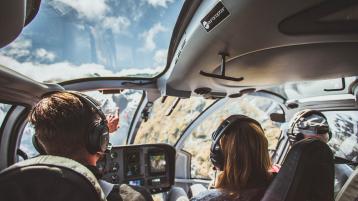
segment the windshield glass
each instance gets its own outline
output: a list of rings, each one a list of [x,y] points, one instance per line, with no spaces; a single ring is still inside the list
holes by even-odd
[[[335,155],[341,157],[354,161],[358,161],[358,143],[357,145],[358,139],[358,111],[329,111],[327,112],[323,112],[327,119],[332,133],[332,139],[328,143],[332,149]]]
[[[276,122],[271,121],[270,116],[271,113],[283,113],[282,109],[277,103],[270,99],[257,96],[246,95],[245,97],[228,99],[220,108],[211,114],[193,130],[191,134],[185,139],[183,149],[191,154],[191,178],[208,179],[214,179],[214,172],[209,158],[210,154],[210,148],[212,141],[212,134],[218,127],[222,121],[231,115],[238,114],[242,114],[250,117],[258,121],[264,129],[269,145],[269,149],[271,153],[275,150],[278,142],[278,139],[281,133],[281,124]]]
[[[53,83],[78,78],[108,76],[121,76],[152,77],[163,71],[166,64],[167,52],[172,31],[182,5],[184,1],[162,0],[43,0],[38,14],[17,39],[5,48],[0,50],[0,65],[10,68],[38,81]]]
[[[197,97],[193,96],[187,99],[181,99],[175,107],[174,106],[177,99],[174,97],[168,97],[163,104],[162,99],[158,99],[154,102],[149,118],[146,122],[142,122],[135,138],[135,144],[158,143],[167,143],[173,145],[175,144],[189,124],[199,115],[215,101],[201,97]],[[168,115],[169,111],[173,109],[172,113]]]

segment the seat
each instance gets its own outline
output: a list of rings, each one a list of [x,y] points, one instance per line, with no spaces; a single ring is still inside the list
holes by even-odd
[[[338,194],[335,200],[338,201],[357,201],[358,199],[358,167],[350,176],[343,186],[341,190]]]
[[[104,194],[98,183],[96,177],[84,166],[77,162],[70,159],[54,156],[45,155],[23,161],[15,164],[7,168],[0,173],[0,200],[13,201],[44,201],[42,200],[51,201],[80,201],[84,200],[89,201],[105,201],[106,199]]]
[[[279,172],[266,191],[261,201],[333,201],[334,197],[334,170],[333,155],[328,145],[316,139],[306,139],[294,145],[290,151]]]
[[[337,164],[336,162],[335,167],[335,176],[334,193],[336,198],[338,194],[342,189],[344,185],[348,179],[352,174],[354,170],[348,165],[346,164]],[[336,158],[335,159],[336,161]]]
[[[167,196],[165,200],[172,201],[189,201],[188,197],[186,193],[183,188],[179,187],[172,187],[170,191],[169,191]]]

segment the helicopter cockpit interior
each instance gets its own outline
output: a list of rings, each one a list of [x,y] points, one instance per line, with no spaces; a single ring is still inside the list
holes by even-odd
[[[173,200],[172,190],[179,189],[187,200],[212,187],[217,175],[210,160],[211,135],[224,119],[232,115],[245,115],[258,121],[264,130],[272,163],[283,167],[261,200],[274,200],[273,195],[278,192],[287,192],[276,201],[295,201],[303,198],[285,188],[292,184],[296,192],[302,189],[295,178],[309,175],[302,164],[317,158],[332,164],[332,170],[322,171],[319,177],[328,184],[314,190],[319,191],[326,201],[344,201],[357,199],[358,159],[358,56],[358,1],[312,0],[307,1],[289,0],[260,1],[256,0],[140,0],[136,1],[128,0],[76,0],[24,0],[0,2],[0,70],[0,171],[16,166],[13,171],[29,168],[28,160],[51,168],[44,157],[40,162],[35,160],[39,154],[32,142],[35,129],[28,119],[31,110],[44,95],[60,91],[73,91],[80,92],[96,100],[104,114],[119,117],[119,128],[109,135],[110,148],[96,165],[107,183],[122,184],[143,188],[149,192],[155,201]],[[325,117],[331,133],[329,141],[324,145],[311,142],[294,149],[289,134],[294,131],[292,123],[298,113],[305,110],[320,111]],[[104,191],[96,189],[87,194],[99,196],[97,200],[103,200]],[[85,183],[94,178],[83,178],[77,180]],[[0,172],[0,185],[5,185],[1,175],[6,175]],[[58,163],[57,168],[69,168]],[[316,154],[307,153],[301,150],[310,150]],[[294,164],[294,172],[289,164]],[[19,180],[26,183],[29,179]]]

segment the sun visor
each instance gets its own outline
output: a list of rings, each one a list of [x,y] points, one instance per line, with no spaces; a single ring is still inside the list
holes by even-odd
[[[15,1],[0,1],[0,29],[2,30],[0,33],[0,48],[1,48],[7,45],[17,38],[17,37],[21,32],[24,26],[31,22],[36,15],[39,9],[41,0],[17,0]]]

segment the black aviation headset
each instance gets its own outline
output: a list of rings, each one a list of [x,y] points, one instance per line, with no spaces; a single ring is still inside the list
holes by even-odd
[[[324,134],[328,133],[329,137],[328,141],[332,138],[332,134],[329,127],[327,119],[323,113],[319,111],[315,110],[311,110],[307,109],[299,112],[295,115],[295,117],[291,122],[289,129],[287,132],[288,138],[291,145],[303,139],[304,139],[304,134],[301,132],[297,132],[295,133],[294,129],[296,128],[300,130],[306,130],[307,133],[318,134]],[[316,115],[322,118],[323,118],[324,122],[318,123],[314,125],[309,125],[306,121],[305,119],[312,115]]]
[[[229,128],[234,124],[242,122],[250,122],[255,124],[263,131],[262,127],[261,127],[260,123],[253,119],[244,115],[231,115],[221,123],[219,127],[212,133],[212,142],[210,150],[210,159],[212,163],[217,170],[223,171],[224,165],[224,155],[222,149],[220,145],[220,140],[223,135],[224,135],[225,131]],[[241,131],[237,132],[241,134]]]
[[[92,111],[93,111],[100,116],[100,121],[94,121],[88,126],[86,134],[85,142],[87,151],[92,154],[99,152],[103,153],[107,150],[109,143],[109,129],[107,124],[107,120],[105,115],[101,109],[99,104],[96,100],[91,97],[81,93],[72,91],[65,91],[79,98],[81,102],[85,105]],[[32,142],[36,150],[41,154],[46,154],[46,152],[38,141],[36,134],[34,134],[32,138]]]

